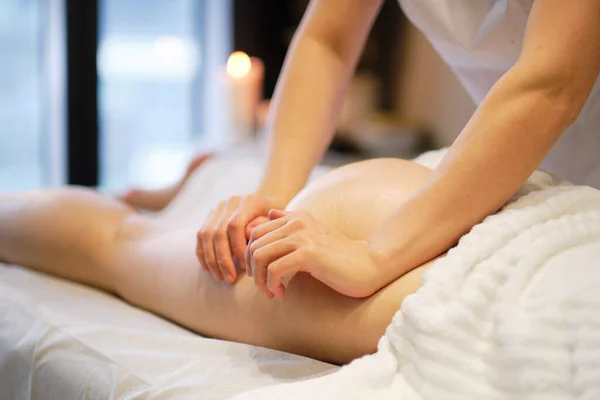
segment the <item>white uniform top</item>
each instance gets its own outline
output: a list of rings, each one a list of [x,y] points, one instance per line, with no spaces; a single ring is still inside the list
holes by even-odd
[[[421,30],[441,56],[451,67],[476,103],[480,104],[493,85],[517,60],[520,53],[527,21],[534,0],[398,0],[408,18]],[[575,123],[564,133],[543,162],[542,167],[558,175],[575,183],[589,185],[600,189],[600,78],[596,83],[585,106]]]

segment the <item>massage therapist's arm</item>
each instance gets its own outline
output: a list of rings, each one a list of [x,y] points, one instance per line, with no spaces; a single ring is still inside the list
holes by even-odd
[[[600,72],[600,1],[536,0],[529,18],[521,55],[516,65],[497,82],[452,146],[441,163],[421,189],[404,204],[393,215],[368,241],[381,264],[382,286],[446,250],[483,218],[499,209],[520,187],[543,159],[561,135],[578,116]]]
[[[312,169],[319,161],[332,139],[347,84],[353,72],[371,26],[383,0],[312,0],[291,46],[274,97],[272,118],[269,124],[270,145],[267,168],[258,193],[288,202],[303,188]]]
[[[312,0],[290,49],[276,91],[269,126],[269,153],[267,167],[257,193],[242,197],[234,196],[218,204],[208,216],[198,233],[196,251],[198,259],[203,269],[209,271],[216,281],[235,282],[237,275],[233,257],[245,268],[244,255],[247,248],[246,231],[268,219],[267,214],[270,208],[283,208],[303,187],[313,167],[319,160],[332,138],[347,84],[353,72],[371,25],[383,0]]]

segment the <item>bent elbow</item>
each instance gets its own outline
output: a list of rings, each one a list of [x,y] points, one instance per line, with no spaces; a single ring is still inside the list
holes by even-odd
[[[595,83],[597,76],[592,79],[579,77],[576,70],[568,68],[545,68],[541,66],[522,65],[518,62],[510,73],[518,78],[528,90],[532,90],[539,94],[549,105],[553,113],[563,118],[565,124],[570,125],[577,119],[585,104]]]

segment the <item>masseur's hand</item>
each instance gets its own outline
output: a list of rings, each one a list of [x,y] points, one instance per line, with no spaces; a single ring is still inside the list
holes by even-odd
[[[276,199],[252,194],[243,197],[234,196],[222,202],[209,214],[202,229],[198,232],[196,251],[197,257],[203,269],[210,271],[214,279],[218,281],[224,280],[229,283],[235,282],[237,275],[236,268],[233,257],[240,263],[240,267],[246,268],[244,257],[247,245],[247,237],[246,232],[263,222],[268,221],[267,212],[272,208],[286,206]]]
[[[249,275],[253,276],[256,284],[268,298],[283,297],[286,291],[281,281],[297,272],[305,272],[342,294],[352,297],[367,297],[383,286],[377,263],[371,252],[367,241],[353,240],[326,228],[308,214],[301,212],[288,213],[272,209],[269,213],[270,221],[258,226],[252,231],[246,254],[246,264],[250,266]]]

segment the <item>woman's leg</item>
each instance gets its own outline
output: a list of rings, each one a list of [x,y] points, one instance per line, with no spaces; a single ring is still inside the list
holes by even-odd
[[[100,288],[109,292],[114,292],[114,286],[111,280],[115,254],[114,250],[126,218],[134,214],[133,210],[116,200],[101,196],[96,191],[75,187],[59,189],[45,190],[21,194],[0,195],[0,261],[24,266]]]
[[[174,231],[156,220],[132,213],[128,208],[87,191],[67,189],[60,191],[0,199],[0,259],[93,285],[118,294],[129,302],[165,317],[204,335],[268,347],[306,355],[328,361],[342,363],[375,350],[376,344],[404,297],[419,288],[422,268],[415,270],[392,283],[368,299],[355,299],[342,296],[308,276],[300,273],[289,282],[285,298],[269,300],[255,288],[252,280],[242,275],[234,285],[214,282],[208,273],[202,270],[195,258],[195,228]],[[290,204],[291,209],[306,210],[324,223],[354,237],[365,237],[407,197],[428,176],[429,170],[410,163],[397,160],[377,161],[342,168],[317,181]]]

